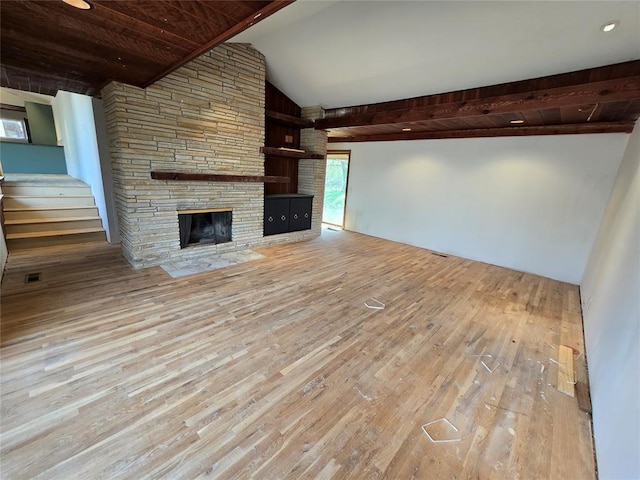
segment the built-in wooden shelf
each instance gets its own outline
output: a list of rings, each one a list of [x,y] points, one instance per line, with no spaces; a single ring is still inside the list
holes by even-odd
[[[315,126],[315,122],[311,120],[308,120],[267,109],[266,114],[267,119],[273,120],[273,121],[283,125],[295,128],[312,128]]]
[[[263,176],[233,175],[210,174],[198,173],[174,172],[165,172],[151,171],[151,178],[157,180],[190,181],[228,182],[243,182],[266,183],[288,183],[291,178],[282,176]]]
[[[301,159],[323,159],[326,157],[322,154],[308,152],[301,150],[282,147],[266,147],[261,147],[260,152],[269,155],[274,155],[284,157],[294,158]]]

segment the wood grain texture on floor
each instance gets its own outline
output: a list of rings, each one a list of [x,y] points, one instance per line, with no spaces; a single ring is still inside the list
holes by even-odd
[[[174,280],[159,268],[133,271],[120,256],[119,248],[103,244],[24,251],[11,255],[2,288],[1,323],[1,472],[4,479],[87,479],[91,478],[162,479],[222,478],[227,479],[387,478],[392,479],[595,479],[589,415],[579,410],[576,399],[557,391],[558,346],[565,345],[584,351],[578,287],[469,260],[435,255],[427,250],[347,232],[327,232],[312,241],[257,249],[265,258]],[[421,426],[445,417],[458,431],[441,422],[426,427],[435,439],[457,440],[445,443],[431,443]],[[585,382],[584,354],[574,361],[579,382]],[[363,304],[372,297],[385,304],[385,309],[369,309]],[[26,273],[41,272],[41,281],[24,284]]]

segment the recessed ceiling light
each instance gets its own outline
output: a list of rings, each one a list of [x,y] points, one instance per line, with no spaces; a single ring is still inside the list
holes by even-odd
[[[411,128],[403,128],[402,131],[404,132],[408,132],[412,130]]]
[[[524,122],[524,120],[511,120],[510,123],[513,124],[523,124]]]
[[[605,24],[601,26],[601,31],[606,33],[610,32],[616,28],[620,23],[620,22],[616,20],[617,21],[612,21]]]
[[[89,1],[85,0],[61,0],[65,3],[79,9],[85,10],[89,10],[93,8],[93,6]]]

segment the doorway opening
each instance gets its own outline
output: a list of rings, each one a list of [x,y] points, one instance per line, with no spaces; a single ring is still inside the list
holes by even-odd
[[[322,222],[331,225],[344,228],[347,194],[350,150],[331,150],[327,152],[327,158]]]

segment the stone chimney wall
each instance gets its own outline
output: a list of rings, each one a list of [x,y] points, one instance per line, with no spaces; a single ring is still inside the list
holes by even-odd
[[[268,244],[301,240],[319,235],[320,224],[314,211],[314,224],[312,230],[263,239],[264,183],[228,182],[164,181],[150,179],[150,172],[155,171],[243,175],[264,175],[264,158],[260,151],[265,135],[265,59],[261,53],[246,44],[224,44],[201,56],[145,89],[114,82],[107,85],[102,91],[113,170],[115,199],[118,212],[123,256],[136,268],[153,266],[168,262],[206,256]],[[231,209],[233,213],[232,242],[180,249],[177,211],[193,209]],[[316,172],[312,172],[316,183],[320,181]],[[322,185],[319,210],[321,214]]]

